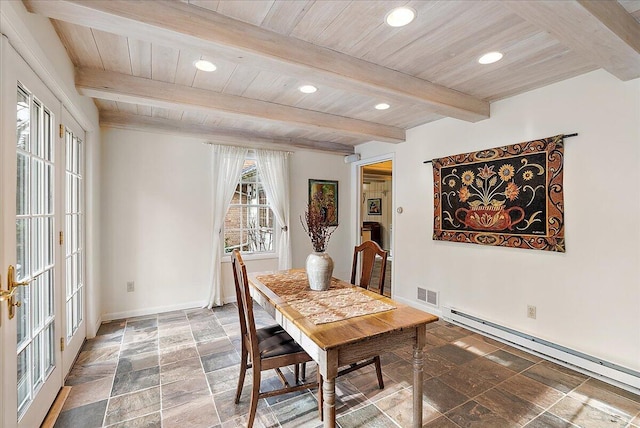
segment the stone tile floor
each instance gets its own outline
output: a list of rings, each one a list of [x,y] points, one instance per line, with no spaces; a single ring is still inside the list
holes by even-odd
[[[73,387],[55,427],[181,427],[245,427],[248,408],[250,375],[247,378],[240,405],[233,403],[239,367],[239,331],[236,305],[230,304],[213,310],[193,309],[111,322],[102,325],[96,337],[86,342],[65,383]],[[640,427],[640,396],[636,395],[443,321],[429,325],[425,353],[424,408],[423,414],[424,426],[434,428],[480,427]],[[382,354],[385,390],[379,390],[372,366],[340,378],[337,382],[337,421],[341,427],[411,427],[412,385],[411,348]],[[255,427],[321,427],[317,412],[316,391],[312,390],[260,400]],[[266,325],[274,323],[267,314],[256,308],[257,324]],[[266,371],[263,375],[263,389],[280,382]],[[315,376],[315,367],[307,367],[307,376]]]

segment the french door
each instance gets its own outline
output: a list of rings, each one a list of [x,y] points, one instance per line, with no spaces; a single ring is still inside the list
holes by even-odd
[[[64,286],[69,275],[74,276],[74,263],[82,249],[78,238],[64,251],[62,230],[66,230],[65,215],[80,216],[79,202],[70,201],[68,211],[65,203],[67,170],[74,176],[70,187],[72,191],[80,169],[71,164],[80,160],[65,161],[65,134],[60,127],[64,112],[61,104],[3,37],[2,48],[1,147],[0,216],[2,237],[0,243],[0,279],[5,295],[11,288],[10,277],[17,286],[12,297],[0,304],[0,340],[2,344],[2,376],[0,425],[8,428],[39,426],[60,389],[68,369],[64,363],[72,358],[61,352],[65,344],[75,345],[85,334],[82,314],[73,319],[74,314],[82,313],[82,304],[73,306],[83,295],[82,274],[68,283],[69,294]],[[71,273],[67,273],[66,254],[71,258]],[[70,295],[70,321],[66,303]],[[73,219],[70,230],[75,230]]]
[[[62,114],[63,130],[64,168],[64,231],[61,237],[61,247],[64,264],[62,268],[64,278],[63,307],[64,316],[63,349],[62,361],[63,373],[68,373],[80,349],[85,338],[85,290],[84,215],[84,131],[64,108]]]

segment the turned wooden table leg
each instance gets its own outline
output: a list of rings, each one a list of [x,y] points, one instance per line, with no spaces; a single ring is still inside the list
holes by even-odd
[[[335,378],[330,379],[324,379],[322,387],[323,389],[323,422],[325,428],[335,428]]]
[[[426,330],[425,326],[417,327],[417,337],[414,345],[413,360],[413,428],[418,428],[422,427],[423,395],[423,364],[424,366],[423,350],[425,339]]]

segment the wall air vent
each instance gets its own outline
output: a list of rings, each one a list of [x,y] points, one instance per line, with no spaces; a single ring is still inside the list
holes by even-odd
[[[427,297],[426,302],[434,306],[439,306],[438,297],[438,292],[436,291],[431,290],[427,290]]]
[[[439,306],[438,297],[438,291],[429,290],[424,288],[418,287],[417,290],[417,299],[424,302],[436,307]]]

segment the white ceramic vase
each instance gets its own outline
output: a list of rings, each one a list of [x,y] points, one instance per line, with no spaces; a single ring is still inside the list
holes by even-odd
[[[328,289],[330,285],[334,266],[333,260],[331,258],[326,252],[313,252],[306,258],[306,271],[308,278],[308,280],[311,290],[318,291],[324,291]]]

